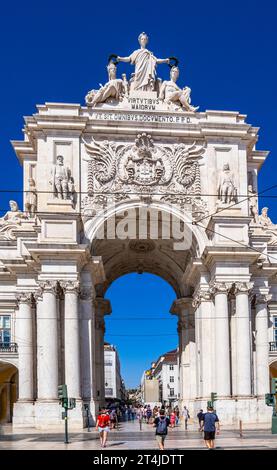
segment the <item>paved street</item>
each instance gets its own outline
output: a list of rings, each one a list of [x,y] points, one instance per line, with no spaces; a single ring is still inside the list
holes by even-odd
[[[89,432],[85,431],[80,433],[70,432],[70,444],[66,445],[63,443],[64,435],[59,432],[53,432],[49,433],[23,429],[12,432],[11,426],[1,427],[0,444],[0,450],[58,450],[62,449],[81,450],[100,450],[98,435],[94,428]],[[120,428],[110,432],[106,450],[120,450],[133,449],[137,450],[144,449],[157,449],[157,445],[155,439],[155,432],[151,425],[143,424],[142,432],[139,429],[139,423],[137,421],[131,422],[121,423]],[[273,435],[267,430],[243,430],[243,438],[240,438],[238,430],[225,429],[223,428],[216,440],[216,448],[221,449],[259,449],[263,450],[270,449],[277,449],[277,435]],[[169,434],[166,443],[166,449],[204,449],[202,436],[192,424],[187,432],[182,425],[174,429],[169,429]]]

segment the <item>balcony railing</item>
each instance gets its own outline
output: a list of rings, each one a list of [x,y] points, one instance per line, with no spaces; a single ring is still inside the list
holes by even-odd
[[[269,348],[270,352],[277,352],[277,341],[272,341],[274,342],[269,342]]]
[[[16,343],[0,342],[0,352],[17,353],[18,351],[18,344]]]

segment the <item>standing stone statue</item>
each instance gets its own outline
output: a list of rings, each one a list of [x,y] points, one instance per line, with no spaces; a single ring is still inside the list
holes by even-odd
[[[37,208],[37,192],[35,182],[33,178],[29,178],[29,189],[26,195],[25,209],[27,213],[28,217],[33,218],[35,215]]]
[[[258,200],[257,195],[253,190],[253,189],[252,185],[249,185],[248,188],[249,212],[253,219],[254,223],[258,224]]]
[[[70,176],[70,170],[64,166],[64,157],[60,155],[56,159],[56,164],[53,168],[51,173],[52,179],[50,182],[51,183],[54,196],[60,199],[68,199],[68,184]]]
[[[98,103],[103,103],[109,98],[113,98],[117,100],[120,100],[126,92],[126,74],[124,80],[116,78],[116,72],[117,68],[114,62],[110,61],[107,67],[109,81],[97,91],[91,90],[86,96],[86,103],[90,104],[94,106]]]
[[[174,103],[182,107],[185,111],[190,111],[194,112],[200,107],[195,107],[191,106],[191,100],[190,96],[191,90],[189,87],[184,87],[182,90],[176,83],[179,76],[179,68],[176,66],[172,66],[170,72],[170,80],[162,83],[159,95],[159,99],[163,99],[169,104]]]
[[[227,163],[228,164],[224,164],[222,173],[220,176],[218,184],[218,188],[217,192],[219,201],[225,204],[227,203],[236,202],[237,196],[237,190],[235,186],[234,179],[234,178],[230,170],[229,164]]]
[[[169,64],[170,60],[169,58],[165,59],[159,59],[154,56],[146,47],[148,40],[148,35],[144,32],[139,35],[138,40],[140,45],[140,49],[135,50],[131,55],[127,57],[123,57],[117,56],[117,61],[125,62],[129,62],[133,65],[135,65],[135,71],[133,76],[130,81],[131,91],[153,91],[155,87],[156,75],[156,64],[167,63]]]

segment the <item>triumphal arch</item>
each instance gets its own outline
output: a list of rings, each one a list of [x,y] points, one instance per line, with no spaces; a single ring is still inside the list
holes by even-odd
[[[268,216],[268,208],[259,211],[257,175],[269,152],[256,149],[259,130],[246,122],[246,116],[234,111],[202,111],[192,104],[191,88],[181,85],[177,58],[158,58],[147,48],[148,36],[143,32],[139,37],[139,48],[126,57],[111,55],[108,60],[106,85],[86,92],[83,105],[67,103],[47,103],[37,106],[37,112],[25,119],[24,140],[11,142],[23,168],[24,206],[21,211],[16,201],[10,201],[10,209],[0,221],[0,314],[10,318],[10,339],[1,343],[0,362],[5,379],[7,411],[6,418],[12,420],[15,426],[55,426],[62,423],[58,395],[58,385],[66,382],[69,396],[76,398],[76,407],[70,414],[71,426],[83,427],[84,404],[89,405],[93,417],[104,400],[104,343],[105,316],[111,313],[112,307],[105,294],[110,284],[121,275],[131,272],[149,272],[159,275],[171,284],[177,294],[170,313],[178,316],[180,384],[180,406],[187,405],[192,412],[205,407],[212,391],[218,394],[217,409],[223,423],[235,425],[240,418],[244,423],[269,423],[271,410],[265,406],[264,396],[269,390],[269,364],[275,360],[269,352],[274,314],[277,310],[277,229]],[[168,71],[168,80],[160,80],[158,71]]]

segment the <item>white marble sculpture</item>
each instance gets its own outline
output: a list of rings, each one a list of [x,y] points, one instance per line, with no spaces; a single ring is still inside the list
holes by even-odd
[[[176,105],[179,107],[181,106],[185,111],[190,111],[194,112],[200,107],[194,107],[190,104],[191,100],[190,96],[191,90],[189,87],[184,87],[182,90],[176,83],[178,79],[179,75],[179,68],[176,66],[172,66],[170,72],[170,80],[163,82],[160,89],[159,98],[165,100],[166,103]]]
[[[37,192],[35,182],[33,178],[29,178],[29,189],[26,195],[25,209],[29,218],[34,218],[37,208]]]
[[[19,209],[17,202],[13,200],[9,200],[10,210],[0,219],[0,239],[9,240],[14,240],[15,238],[12,230],[16,229],[20,225],[22,221],[27,219],[26,215],[21,211]]]
[[[149,39],[145,31],[139,35],[138,40],[140,45],[140,49],[135,50],[130,56],[124,57],[117,56],[117,61],[122,62],[129,62],[133,65],[135,65],[135,71],[133,76],[130,81],[130,87],[131,91],[152,91],[155,89],[156,75],[156,68],[157,64],[167,63],[169,64],[170,60],[169,58],[165,59],[160,59],[155,57],[151,51],[149,51],[146,47]]]
[[[252,185],[249,185],[248,188],[248,192],[249,208],[249,212],[252,217],[253,222],[256,224],[258,223],[258,202],[257,193],[254,192],[253,189]]]
[[[272,222],[268,215],[268,208],[266,207],[264,207],[261,212],[261,213],[258,217],[258,222],[262,227],[267,228],[271,228],[271,229],[276,227]]]
[[[69,198],[69,191],[68,184],[70,176],[70,170],[64,166],[64,160],[63,156],[59,155],[56,159],[56,163],[53,168],[51,174],[51,179],[50,184],[52,185],[53,195],[58,198],[65,200]]]
[[[218,200],[219,202],[224,204],[228,204],[232,202],[236,202],[237,196],[237,190],[234,181],[234,177],[232,173],[231,172],[229,164],[228,163],[223,165],[223,170],[219,178],[217,194],[218,194]]]
[[[112,98],[119,101],[123,98],[124,94],[128,95],[128,83],[126,78],[126,74],[123,74],[123,79],[116,79],[116,72],[117,68],[115,63],[111,61],[107,66],[109,81],[97,91],[98,90],[91,90],[86,96],[86,103],[94,106],[99,103],[104,103],[110,98]]]

